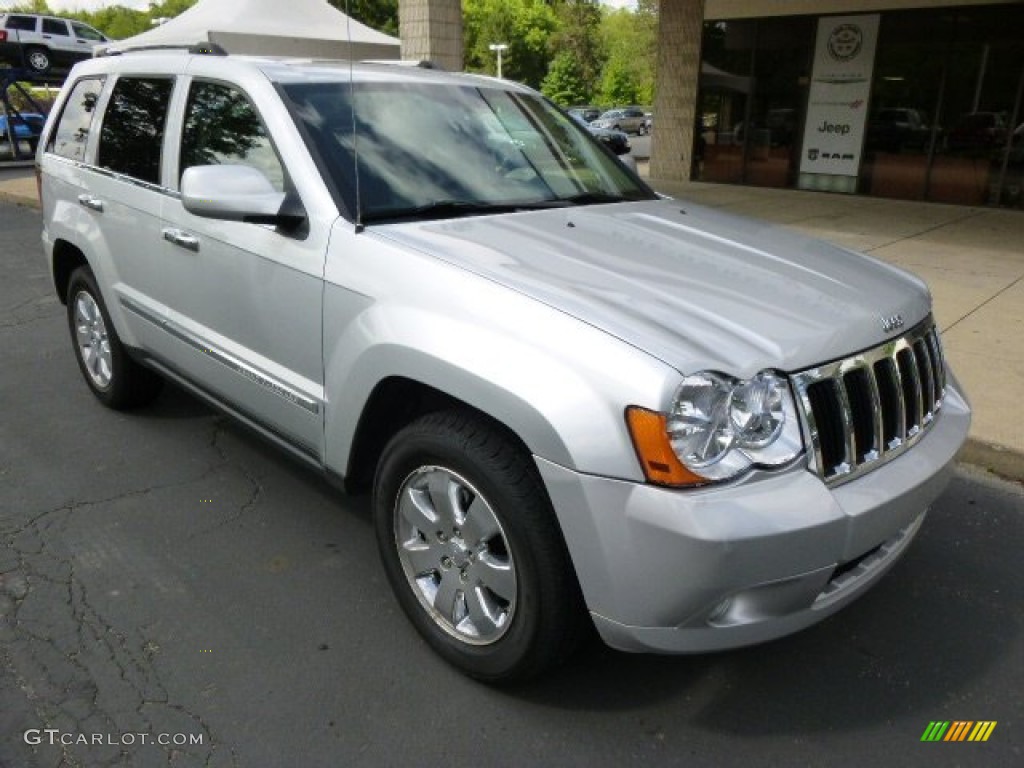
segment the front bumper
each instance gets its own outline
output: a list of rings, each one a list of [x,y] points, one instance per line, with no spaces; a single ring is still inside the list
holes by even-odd
[[[679,653],[724,649],[761,642],[799,630],[832,614],[861,594],[895,563],[914,537],[928,508],[946,486],[954,457],[967,436],[971,414],[966,400],[951,381],[939,419],[912,450],[858,479],[830,490],[810,471],[799,469],[754,478],[727,486],[681,491],[580,474],[538,458],[537,462],[555,508],[595,625],[606,643],[621,650]]]

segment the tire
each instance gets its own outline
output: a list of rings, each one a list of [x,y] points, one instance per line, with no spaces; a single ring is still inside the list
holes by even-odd
[[[637,135],[640,136],[644,136],[647,132],[645,127],[642,123],[638,128],[637,131]]]
[[[378,545],[388,579],[404,612],[429,645],[442,657],[469,676],[489,683],[509,683],[534,677],[565,659],[577,647],[585,628],[586,615],[570,559],[545,490],[530,456],[499,428],[472,413],[446,412],[425,415],[396,434],[385,447],[375,478],[373,508]]]
[[[51,53],[45,48],[33,46],[26,49],[24,58],[27,68],[36,73],[41,74],[48,72],[52,65]]]
[[[105,405],[113,409],[122,410],[150,403],[159,393],[163,382],[157,374],[139,364],[130,357],[122,344],[112,323],[93,275],[89,267],[81,266],[71,274],[67,296],[68,324],[75,356],[86,383],[95,396]]]

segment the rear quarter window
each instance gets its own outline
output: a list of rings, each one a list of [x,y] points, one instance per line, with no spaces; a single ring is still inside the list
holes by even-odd
[[[64,106],[52,139],[49,143],[47,149],[55,154],[77,161],[84,161],[89,136],[94,123],[96,107],[103,85],[103,80],[99,78],[89,78],[81,80],[75,84]]]
[[[6,24],[7,29],[26,31],[35,31],[37,18],[29,16],[19,16],[13,15],[8,17]]]

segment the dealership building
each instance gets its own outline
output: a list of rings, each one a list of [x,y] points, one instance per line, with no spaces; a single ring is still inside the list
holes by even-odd
[[[661,0],[659,11],[658,66],[650,170],[652,178],[819,190],[880,197],[1024,209],[1024,2],[955,0]],[[461,12],[459,0],[401,0],[400,9],[404,56],[430,57],[461,69]]]

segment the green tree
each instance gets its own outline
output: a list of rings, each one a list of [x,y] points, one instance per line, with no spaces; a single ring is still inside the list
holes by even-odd
[[[628,62],[619,57],[611,57],[603,69],[598,101],[604,104],[614,105],[635,104],[641,101],[638,88],[633,69]]]
[[[584,92],[589,101],[598,90],[605,55],[600,33],[602,17],[601,6],[596,0],[557,0],[555,8],[558,24],[556,32],[551,35],[549,42],[550,52],[555,55],[555,60],[564,55],[572,58]]]
[[[488,47],[499,42],[509,47],[503,54],[503,76],[538,88],[548,69],[549,39],[557,25],[556,15],[548,4],[540,0],[463,0],[463,17],[465,64],[467,71],[496,74],[496,54]]]
[[[547,74],[542,83],[541,90],[546,96],[559,105],[566,107],[576,104],[586,104],[591,100],[592,92],[585,84],[584,77],[578,62],[570,52],[560,52],[552,61]]]
[[[605,12],[601,25],[601,38],[607,58],[601,77],[600,100],[607,104],[635,103],[648,105],[653,103],[657,42],[657,6],[647,0],[634,11],[622,10]]]

